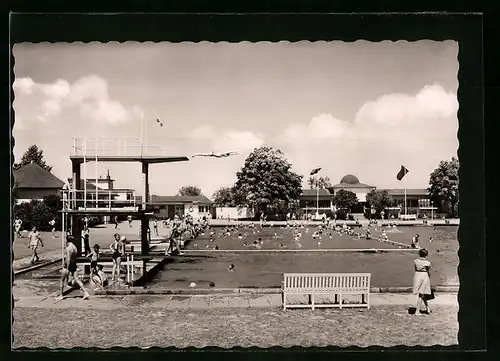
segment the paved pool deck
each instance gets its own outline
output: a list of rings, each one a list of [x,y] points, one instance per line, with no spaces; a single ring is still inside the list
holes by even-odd
[[[112,296],[92,296],[84,301],[80,292],[73,292],[62,300],[55,300],[56,294],[45,296],[22,297],[14,300],[14,308],[40,308],[61,309],[70,308],[93,309],[123,309],[123,307],[131,307],[165,309],[201,309],[228,308],[282,308],[282,296],[278,294],[254,295],[143,295]],[[370,300],[371,308],[383,305],[389,305],[407,307],[412,307],[415,303],[415,296],[411,294],[387,293],[383,294],[370,294]],[[458,306],[457,293],[439,293],[434,300],[429,302],[431,306]]]

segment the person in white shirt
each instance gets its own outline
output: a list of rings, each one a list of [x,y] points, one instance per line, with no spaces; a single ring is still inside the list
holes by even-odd
[[[32,252],[31,264],[35,264],[34,263],[39,261],[39,257],[37,253],[37,250],[39,246],[44,247],[43,242],[38,231],[35,226],[33,228],[29,235],[29,243],[28,248],[31,248]]]
[[[49,221],[49,225],[51,226],[52,236],[53,240],[54,239],[56,238],[55,233],[56,230],[55,225],[56,224],[55,219],[51,219],[53,220]]]
[[[22,234],[20,233],[22,225],[22,223],[23,223],[21,219],[17,218],[14,223],[14,227],[16,235],[16,237],[22,238]]]

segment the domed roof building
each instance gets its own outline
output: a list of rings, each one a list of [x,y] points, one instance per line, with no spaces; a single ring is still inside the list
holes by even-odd
[[[360,183],[358,178],[355,176],[351,174],[347,174],[340,180],[340,184],[358,184]]]
[[[340,183],[333,186],[332,189],[335,195],[340,189],[348,190],[356,194],[357,198],[360,203],[366,203],[366,194],[377,187],[369,185],[360,182],[357,176],[351,174],[347,174],[341,178]]]

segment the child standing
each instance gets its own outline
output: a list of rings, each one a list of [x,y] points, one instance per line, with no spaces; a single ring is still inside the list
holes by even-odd
[[[36,227],[33,227],[33,228],[29,235],[29,243],[28,248],[31,248],[32,252],[31,264],[35,264],[34,263],[39,261],[39,257],[37,253],[37,250],[39,246],[44,247],[43,242],[38,231]]]

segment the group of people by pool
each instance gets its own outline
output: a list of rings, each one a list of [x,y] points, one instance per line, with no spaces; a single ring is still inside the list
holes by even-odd
[[[164,226],[170,228],[170,233],[168,237],[168,247],[166,248],[165,255],[183,255],[181,250],[184,249],[185,243],[187,241],[196,239],[201,234],[209,227],[208,219],[204,216],[195,221],[192,216],[188,214],[182,217],[176,214],[172,220],[168,219],[163,221]]]
[[[63,261],[63,265],[60,283],[60,294],[59,299],[63,299],[65,284],[72,287],[77,286],[84,292],[84,299],[88,299],[89,295],[77,273],[77,265],[78,251],[75,242],[75,238],[71,235],[66,236],[66,246]],[[103,269],[103,265],[99,263],[101,256],[101,249],[99,245],[95,244],[90,252],[86,256],[90,262],[90,281],[95,285],[96,289],[102,288],[108,286],[109,282],[108,277]],[[125,248],[126,238],[115,232],[113,241],[109,247],[113,263],[112,274],[112,278],[111,282],[122,282],[121,275],[121,258],[125,253]]]

